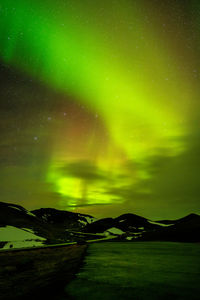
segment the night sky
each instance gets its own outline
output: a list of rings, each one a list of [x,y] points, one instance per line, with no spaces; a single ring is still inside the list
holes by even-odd
[[[101,1],[87,0],[1,0],[0,5],[0,193],[0,201],[15,203],[30,209],[45,207],[51,207],[89,214],[99,217],[115,216],[129,212],[155,219],[164,218],[178,218],[192,212],[200,214],[200,86],[199,82],[200,60],[200,1],[186,0],[161,1],[157,0],[105,0]]]

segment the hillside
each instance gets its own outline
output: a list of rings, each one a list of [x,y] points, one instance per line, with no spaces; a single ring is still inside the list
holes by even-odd
[[[200,242],[199,234],[200,228],[200,216],[196,214],[192,214],[176,220],[166,220],[154,221],[135,214],[129,213],[121,215],[115,218],[105,218],[97,220],[92,216],[88,215],[50,208],[43,208],[31,211],[27,210],[21,206],[8,203],[0,202],[0,247],[5,249],[11,247],[17,248],[24,247],[28,247],[46,244],[54,244],[72,242],[81,242],[105,238],[109,239],[114,237],[118,240],[123,241],[168,241],[191,242]]]

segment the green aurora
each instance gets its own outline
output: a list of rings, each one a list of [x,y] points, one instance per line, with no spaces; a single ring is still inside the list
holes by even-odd
[[[0,59],[2,66],[1,86],[2,118],[1,124],[3,131],[1,142],[1,181],[2,201],[19,203],[29,208],[50,206],[92,214],[96,216],[118,215],[125,212],[133,212],[150,217],[178,217],[193,211],[198,213],[200,208],[200,195],[199,168],[200,164],[199,80],[199,5],[197,1],[143,1],[116,0],[108,1],[19,0],[2,0],[0,6]],[[11,76],[5,77],[5,68],[13,71]]]

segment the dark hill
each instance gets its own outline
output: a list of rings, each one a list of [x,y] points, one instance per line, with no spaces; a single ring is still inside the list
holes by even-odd
[[[115,219],[111,218],[103,218],[105,219],[101,219],[94,222],[90,224],[89,224],[85,227],[84,231],[90,233],[88,232],[95,233],[101,233],[109,229],[109,228],[116,227],[116,223]]]
[[[92,221],[93,217],[86,215],[59,210],[51,208],[44,208],[30,212],[21,206],[9,203],[0,202],[0,227],[12,226],[21,229],[26,230],[30,230],[38,236],[45,238],[47,244],[75,241],[78,237],[74,237],[70,230],[74,230],[79,231]]]
[[[116,218],[107,218],[101,219],[90,224],[85,227],[85,232],[101,233],[113,227],[115,227],[125,232],[138,232],[140,231],[153,229],[160,228],[160,225],[155,224],[151,224],[148,219],[145,218],[134,214],[128,213],[129,214],[124,214]]]
[[[8,203],[0,202],[0,227],[4,227],[8,225],[13,226],[19,228],[31,229],[32,230],[39,236],[44,237],[48,239],[52,239],[53,237],[50,228],[48,224],[44,224],[41,220],[21,206],[13,204]]]
[[[172,225],[179,223],[184,223],[188,221],[192,221],[193,222],[197,221],[197,223],[200,218],[200,216],[198,214],[192,213],[188,215],[179,219],[173,220],[163,220],[155,221],[156,223],[169,224],[174,224]]]
[[[41,208],[30,212],[21,206],[9,203],[0,202],[0,227],[13,226],[25,230],[29,229],[38,236],[45,238],[47,244],[68,242],[101,238],[105,236],[115,235],[121,240],[151,240],[200,242],[200,216],[196,214],[190,214],[182,218],[175,220],[152,221],[146,218],[130,213],[124,214],[115,218],[105,218],[95,221],[94,217],[88,215],[50,208]]]
[[[170,220],[160,221],[158,222],[163,222],[163,224],[169,224],[173,223],[173,225],[161,228],[157,230],[152,232],[145,232],[142,238],[145,240],[161,240],[168,241],[189,242],[200,242],[200,216],[196,214],[190,214],[180,219],[179,219],[171,221]]]
[[[62,227],[66,229],[79,230],[80,230],[88,224],[92,222],[94,218],[92,217],[93,216],[76,213],[71,212],[62,210],[58,210],[53,208],[41,208],[41,209],[30,211],[45,223],[51,224],[58,227]]]

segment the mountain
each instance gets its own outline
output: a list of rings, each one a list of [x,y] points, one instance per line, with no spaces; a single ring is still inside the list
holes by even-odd
[[[129,214],[124,214],[116,218],[107,218],[95,221],[93,223],[86,225],[84,231],[88,232],[99,233],[103,233],[107,236],[107,233],[118,235],[119,240],[125,239],[124,240],[150,241],[151,240],[167,241],[190,242],[200,242],[200,236],[199,234],[200,230],[200,216],[196,214],[190,214],[182,218],[175,220],[167,220],[153,221],[140,216],[134,214],[128,213]],[[117,231],[121,230],[121,234],[117,233]]]
[[[84,231],[89,232],[98,233],[102,233],[111,228],[117,228],[122,231],[124,232],[135,233],[142,232],[148,230],[153,230],[157,228],[160,228],[161,225],[157,224],[153,224],[156,222],[152,222],[145,218],[131,213],[127,213],[129,214],[124,214],[116,218],[107,218],[98,220],[93,222],[93,223],[86,225]]]
[[[169,224],[173,225],[179,223],[183,223],[192,221],[192,222],[196,220],[197,221],[198,221],[200,216],[196,214],[192,213],[182,218],[175,220],[170,220],[154,221],[157,223]]]
[[[8,225],[23,229],[23,230],[30,229],[34,231],[37,235],[49,239],[53,238],[53,237],[50,230],[49,229],[49,225],[43,222],[33,214],[24,208],[22,206],[8,203],[0,202],[0,227],[4,227]]]
[[[121,215],[115,218],[105,218],[97,220],[92,216],[88,215],[50,208],[45,208],[29,211],[22,207],[23,206],[8,203],[0,202],[0,247],[9,248],[7,247],[35,246],[45,244],[54,244],[70,242],[82,242],[86,240],[90,240],[115,238],[116,240],[125,241],[167,241],[190,242],[200,242],[200,216],[196,214],[192,214],[176,220],[165,220],[153,221],[135,214],[129,213]]]
[[[166,240],[182,242],[200,242],[200,216],[196,214],[190,214],[182,218],[175,220],[170,220],[158,221],[160,222],[164,222],[164,224],[172,224],[165,227],[154,232],[146,233],[143,236],[144,239],[151,240]]]
[[[80,230],[88,224],[90,224],[95,218],[89,215],[88,215],[77,213],[70,212],[62,210],[58,210],[53,208],[42,208],[40,209],[31,211],[32,215],[33,214],[43,222],[49,224],[60,227],[61,228],[77,230],[77,231]]]
[[[35,240],[42,240],[42,243],[51,244],[77,241],[79,238],[79,236],[75,235],[70,231],[74,230],[77,231],[81,231],[83,227],[93,221],[94,218],[92,216],[69,212],[55,209],[51,208],[44,208],[32,211],[32,212],[27,210],[21,206],[9,203],[0,202],[0,246],[5,246],[5,242],[7,242],[7,244],[12,241],[8,238],[7,241],[3,241],[1,237],[6,231],[9,236],[13,231],[15,227],[17,234],[21,229],[21,233],[24,232],[24,240],[28,241],[26,236],[27,232],[29,232],[35,235]],[[12,246],[13,245],[19,244],[22,238],[20,240],[14,237],[17,235],[13,234]]]
[[[84,229],[84,231],[90,233],[88,232],[95,233],[102,233],[109,229],[109,228],[116,227],[115,220],[112,218],[104,218],[99,220],[92,222],[94,223],[88,224],[86,225]]]

